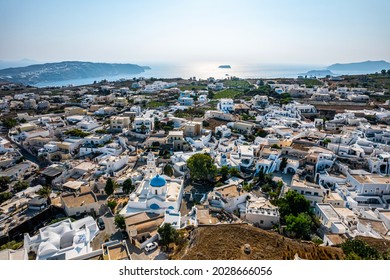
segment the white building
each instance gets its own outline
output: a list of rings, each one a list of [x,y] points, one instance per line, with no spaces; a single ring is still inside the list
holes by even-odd
[[[98,173],[113,174],[114,174],[123,168],[128,164],[128,160],[129,158],[127,154],[122,154],[124,155],[116,156],[107,156],[105,157],[99,162]]]
[[[135,129],[137,133],[149,133],[153,131],[154,127],[154,121],[152,118],[140,117],[136,117],[134,120],[133,124],[133,128]]]
[[[314,207],[316,204],[324,202],[323,201],[324,195],[324,191],[319,185],[303,181],[296,178],[293,178],[293,179],[291,183],[291,189],[303,195],[306,199],[310,201],[310,206]]]
[[[279,216],[278,208],[270,203],[269,200],[262,197],[260,198],[251,197],[246,203],[246,205],[240,209],[240,218],[249,222],[264,229],[270,229],[275,225],[279,224],[280,214]]]
[[[347,233],[349,231],[348,227],[342,220],[342,219],[335,209],[331,204],[323,203],[317,203],[315,206],[315,214],[319,219],[321,223],[323,228],[326,232],[326,233],[341,234]]]
[[[91,242],[95,237],[99,231],[96,223],[92,217],[88,216],[80,220],[73,222],[69,219],[58,222],[40,229],[38,234],[32,237],[28,234],[25,234],[24,239],[24,247],[27,252],[35,252],[37,260],[67,260],[79,257],[92,252]]]
[[[0,138],[0,153],[4,153],[13,151],[13,149],[9,141],[8,140],[1,137]]]
[[[245,204],[250,194],[243,190],[237,184],[233,183],[232,184],[228,184],[220,187],[214,188],[214,191],[208,194],[208,199],[210,206],[218,208],[222,208],[227,211],[231,213],[239,208],[239,204]]]
[[[137,188],[136,191],[131,194],[127,206],[123,208],[120,214],[127,216],[140,212],[144,212],[163,213],[168,210],[179,211],[183,193],[183,180],[179,179],[174,179],[161,175],[157,174],[157,169],[155,163],[154,155],[149,152],[147,163],[147,175]]]
[[[117,131],[121,131],[124,129],[129,129],[130,125],[130,117],[118,116],[112,116],[110,119],[110,129],[113,130]]]
[[[227,98],[223,98],[219,100],[221,101],[217,104],[217,109],[220,111],[228,113],[234,111],[234,106],[233,99]]]

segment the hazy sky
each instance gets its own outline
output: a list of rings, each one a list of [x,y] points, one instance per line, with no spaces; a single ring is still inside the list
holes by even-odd
[[[158,1],[146,0],[112,0],[108,1],[88,0],[68,0],[64,1],[46,0],[0,0],[0,60],[16,60],[27,58],[43,62],[69,60],[140,63],[157,62],[212,62],[235,63],[316,64],[326,64],[367,60],[390,60],[390,0],[328,0],[324,1],[232,0],[162,0]]]

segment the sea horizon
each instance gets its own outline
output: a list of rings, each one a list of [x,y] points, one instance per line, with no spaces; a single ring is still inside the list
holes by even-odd
[[[249,64],[209,63],[167,64],[163,63],[157,64],[148,64],[140,63],[137,65],[148,66],[152,69],[138,74],[123,74],[111,76],[94,77],[90,78],[68,80],[52,82],[44,82],[35,84],[32,86],[42,87],[65,86],[71,85],[78,86],[92,84],[96,81],[98,82],[102,80],[116,81],[121,79],[146,78],[167,79],[180,78],[187,79],[195,77],[198,79],[206,79],[210,77],[217,79],[222,79],[233,76],[245,79],[249,79],[264,78],[268,79],[273,78],[297,78],[297,76],[311,70],[316,70],[325,69],[326,65],[319,65],[267,64]],[[230,65],[232,68],[218,68],[220,65]]]
[[[265,79],[288,78],[297,78],[298,76],[305,75],[308,71],[315,70],[327,70],[328,65],[289,64],[227,64],[210,63],[166,64],[145,64],[141,63],[137,65],[149,66],[151,69],[138,74],[129,74],[111,75],[96,77],[77,79],[49,82],[43,82],[32,85],[38,87],[59,87],[72,85],[77,86],[87,85],[104,80],[113,81],[117,81],[122,79],[129,80],[135,78],[144,78],[169,79],[180,78],[187,79],[195,77],[197,79],[206,79],[210,77],[217,79],[225,79],[229,77],[237,77],[243,79]],[[365,74],[369,74],[361,71],[338,71],[337,73],[333,72],[334,76],[344,75]],[[232,68],[219,68],[220,65],[230,65]]]

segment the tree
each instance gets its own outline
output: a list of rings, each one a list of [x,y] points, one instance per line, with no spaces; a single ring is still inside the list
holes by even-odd
[[[226,181],[227,178],[229,174],[229,170],[228,166],[222,166],[219,171],[219,173],[220,173],[222,177],[222,181]]]
[[[164,167],[163,172],[164,170],[164,174],[170,177],[173,176],[174,172],[172,167],[168,164],[167,163]]]
[[[145,133],[146,131],[146,127],[143,123],[140,128],[141,132],[141,133]]]
[[[129,179],[127,179],[123,182],[122,189],[125,194],[128,194],[134,191],[135,190],[135,186],[132,183],[132,181],[130,177]]]
[[[291,214],[295,216],[299,215],[301,213],[310,213],[310,202],[302,195],[294,191],[291,190],[286,193],[284,197],[280,198],[277,202],[277,206],[279,206],[279,210],[280,214],[282,217],[286,217]]]
[[[386,75],[386,70],[384,69],[382,69],[381,72],[382,75]]]
[[[51,203],[50,196],[52,192],[52,190],[50,186],[43,186],[42,188],[37,191],[37,194],[47,199],[47,200],[49,204]]]
[[[4,118],[2,119],[1,120],[2,124],[7,128],[9,129],[17,125],[18,123],[17,119],[11,118]]]
[[[114,185],[115,185],[113,180],[110,178],[108,178],[106,182],[105,189],[104,189],[107,195],[109,196],[113,194],[114,190]]]
[[[9,192],[2,192],[4,193],[0,193],[0,204],[1,204],[6,201],[12,197],[12,194]]]
[[[17,181],[13,187],[13,189],[17,192],[23,191],[24,190],[28,188],[29,187],[29,183],[26,181],[18,181],[18,183]]]
[[[214,99],[214,92],[211,90],[209,90],[207,97],[209,100]]]
[[[213,179],[216,173],[216,168],[214,164],[213,160],[209,154],[205,154],[199,153],[191,156],[187,161],[187,165],[190,171],[191,176],[194,180],[198,180],[203,181]]]
[[[280,170],[284,170],[286,168],[287,164],[287,158],[283,157],[280,164]]]
[[[179,236],[177,231],[173,228],[171,224],[167,223],[165,223],[158,229],[158,233],[160,236],[160,241],[162,245],[166,246],[173,242],[176,242]]]
[[[229,175],[232,177],[237,177],[240,173],[239,169],[235,167],[233,167],[229,169]]]
[[[115,212],[116,205],[117,207],[117,202],[114,200],[110,200],[107,202],[107,206],[111,209],[112,214],[113,213]]]
[[[10,178],[7,176],[1,176],[0,179],[0,191],[3,190],[9,189],[8,188],[10,182]]]
[[[312,220],[310,216],[305,213],[301,213],[296,216],[295,216],[291,214],[287,216],[286,215],[285,221],[286,219],[286,227],[287,231],[294,234],[296,238],[310,239],[310,235],[312,224]]]
[[[325,138],[323,141],[323,143],[325,146],[330,143],[331,143],[331,140],[329,138]]]
[[[387,72],[388,75],[390,75],[390,69],[388,69]]]
[[[346,255],[346,259],[370,260],[379,259],[380,255],[378,251],[374,248],[370,247],[367,243],[361,240],[357,239],[352,239],[354,240],[346,240],[342,245],[341,243],[341,247],[345,255]]]
[[[119,229],[123,230],[127,229],[126,228],[125,218],[121,215],[116,215],[114,219],[115,226]]]
[[[49,198],[52,191],[51,187],[49,186],[43,186],[42,188],[37,191],[37,194],[44,197]]]

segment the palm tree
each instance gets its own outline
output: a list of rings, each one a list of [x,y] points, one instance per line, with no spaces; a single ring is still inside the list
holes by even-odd
[[[42,188],[37,191],[37,194],[47,199],[49,205],[51,203],[50,199],[50,195],[52,192],[52,190],[50,186],[43,186]]]
[[[142,126],[140,128],[141,132],[144,133],[145,133],[146,129],[146,127],[143,123]]]

